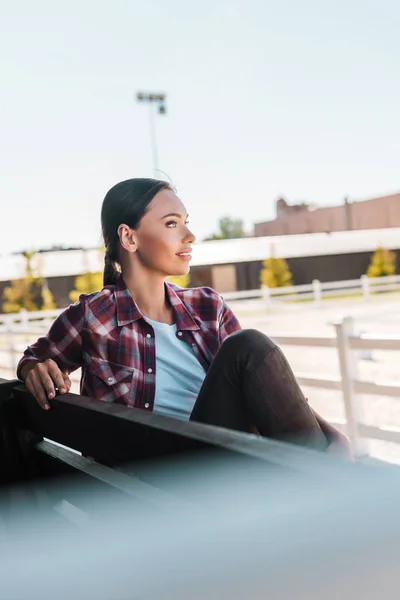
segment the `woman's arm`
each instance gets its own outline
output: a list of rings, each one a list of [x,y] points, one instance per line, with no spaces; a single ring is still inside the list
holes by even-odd
[[[28,373],[33,362],[43,362],[49,359],[53,360],[63,372],[71,373],[82,365],[82,334],[85,322],[85,300],[83,300],[71,305],[60,314],[54,322],[46,335],[40,338],[26,349],[23,356],[18,364],[17,371],[17,378],[24,379],[23,375]]]
[[[36,399],[42,408],[46,409],[50,408],[48,401],[55,397],[56,387],[62,393],[68,392],[71,386],[68,374],[80,367],[82,363],[82,335],[85,323],[85,304],[83,300],[67,308],[54,322],[47,335],[40,338],[25,350],[24,355],[19,362],[17,369],[17,377],[25,382],[26,386]]]

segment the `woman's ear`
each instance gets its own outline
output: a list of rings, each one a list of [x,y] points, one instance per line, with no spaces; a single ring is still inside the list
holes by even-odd
[[[122,247],[128,252],[133,253],[137,251],[137,244],[135,232],[130,227],[125,224],[121,224],[118,228],[118,234],[120,241]]]

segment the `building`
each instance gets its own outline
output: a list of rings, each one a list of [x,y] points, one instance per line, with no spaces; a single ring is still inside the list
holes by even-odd
[[[342,205],[319,208],[315,208],[305,203],[297,205],[288,205],[284,199],[278,199],[276,207],[277,217],[273,220],[254,224],[254,236],[275,236],[355,230],[380,229],[395,227],[400,227],[400,193],[358,202],[348,202],[346,198]]]
[[[193,259],[191,265],[191,286],[210,286],[220,292],[255,289],[260,287],[259,279],[262,261],[273,256],[287,259],[295,284],[306,284],[317,278],[322,282],[353,279],[360,277],[367,270],[372,254],[379,244],[394,251],[400,257],[400,228],[388,228],[377,230],[366,230],[280,236],[257,237],[201,242],[195,244],[193,248]],[[82,251],[78,250],[43,253],[40,257],[40,271],[53,295],[57,306],[61,307],[69,305],[69,291],[73,289],[76,276],[88,271],[97,272],[103,270],[103,255],[98,249]],[[11,255],[0,259],[0,300],[3,294],[3,290],[12,280],[24,277],[25,261],[21,255]]]
[[[377,230],[366,230],[280,236],[257,237],[215,241],[196,244],[191,270],[191,281],[193,285],[208,285],[221,292],[255,289],[259,287],[259,279],[262,261],[272,256],[286,259],[293,276],[294,284],[298,285],[310,283],[316,278],[322,282],[355,279],[366,273],[373,253],[379,244],[397,253],[397,263],[400,271],[400,228],[389,228]]]

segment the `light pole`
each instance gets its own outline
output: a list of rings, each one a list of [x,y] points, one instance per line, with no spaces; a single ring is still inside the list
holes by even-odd
[[[154,175],[157,176],[158,166],[158,153],[156,135],[154,113],[153,104],[158,108],[158,114],[165,114],[166,110],[165,103],[166,95],[162,93],[151,93],[137,92],[137,99],[140,103],[144,101],[149,103],[149,108],[150,130],[151,141],[153,160],[153,165]]]

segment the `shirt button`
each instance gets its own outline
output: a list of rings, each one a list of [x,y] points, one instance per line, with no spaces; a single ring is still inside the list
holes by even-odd
[[[191,344],[192,347],[196,347],[196,344],[194,343]]]
[[[149,334],[146,334],[146,338],[149,338],[147,339],[151,338],[151,334],[147,333]]]
[[[182,331],[178,331],[177,335],[180,337],[183,335]]]
[[[152,368],[148,368],[147,372],[150,373],[154,372],[153,371]]]
[[[149,408],[150,404],[149,406],[149,403],[145,403],[145,408]]]
[[[114,381],[114,378],[112,377],[108,377],[107,380],[110,384],[111,383]]]

